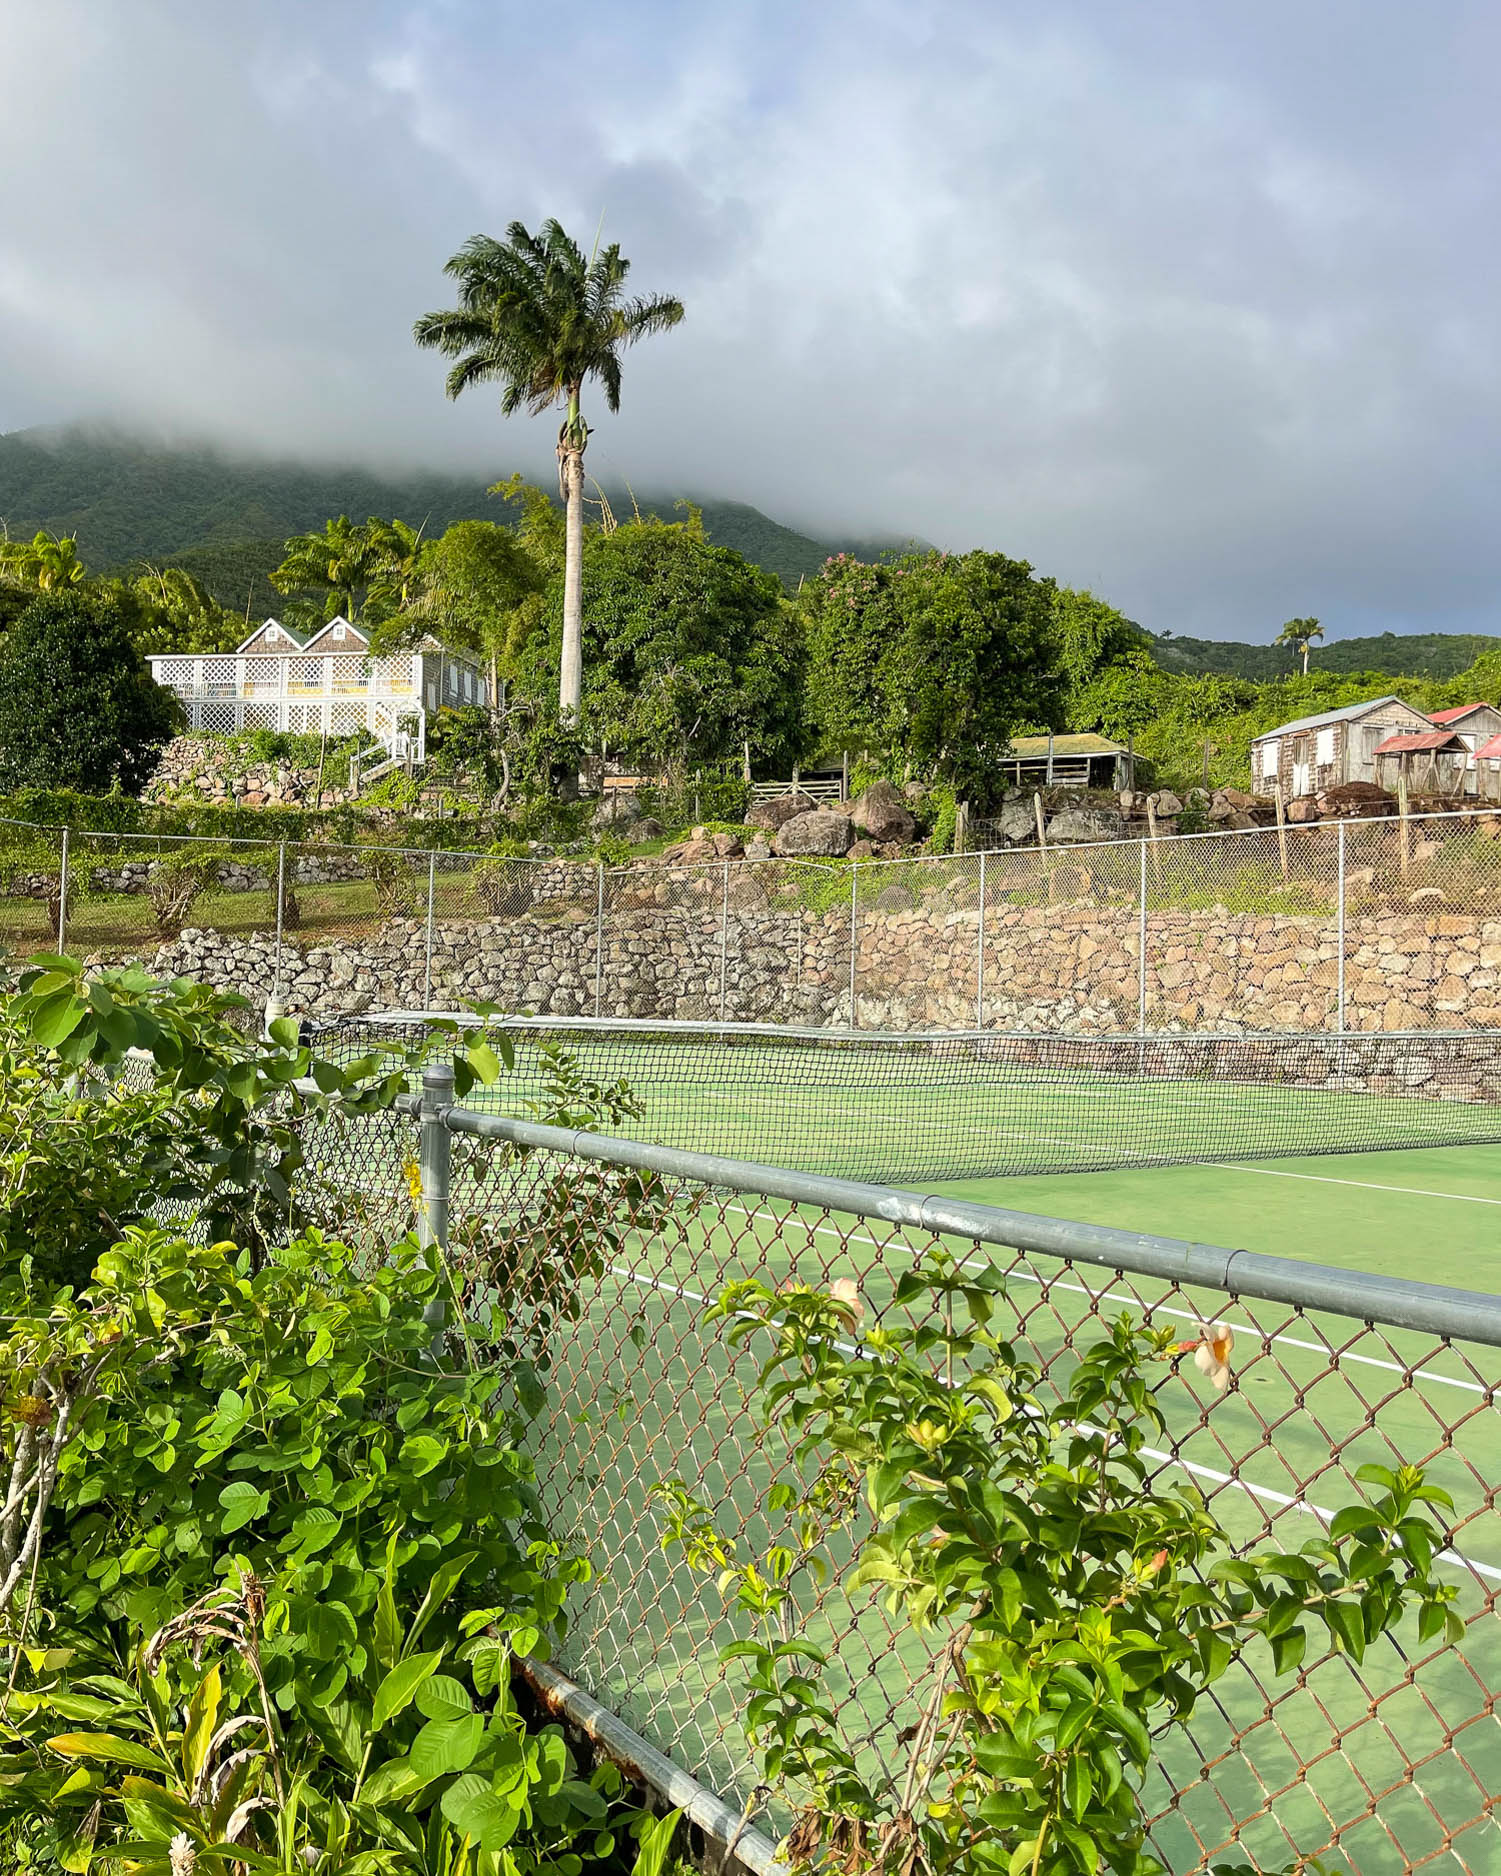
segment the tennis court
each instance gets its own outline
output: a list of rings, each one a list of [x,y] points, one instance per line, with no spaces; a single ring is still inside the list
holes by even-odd
[[[1489,1291],[1501,1174],[1495,1107],[1476,1097],[1496,1045],[1483,1037],[1458,1066],[1398,1045],[1329,1062],[1286,1048],[1144,1046],[1087,1057],[1055,1047],[936,1049],[919,1041],[816,1047],[765,1039],[653,1035],[516,1026],[517,1066],[481,1104],[514,1115],[544,1100],[551,1042],[571,1050],[592,1079],[629,1082],[646,1111],[630,1132],[672,1146],[937,1192],[998,1207]],[[1164,1481],[1196,1485],[1239,1545],[1296,1548],[1360,1491],[1352,1476],[1363,1462],[1424,1461],[1457,1504],[1448,1568],[1461,1584],[1466,1640],[1437,1650],[1406,1629],[1374,1646],[1361,1666],[1335,1656],[1279,1682],[1254,1651],[1202,1700],[1187,1736],[1167,1740],[1146,1797],[1155,1846],[1175,1873],[1201,1869],[1235,1843],[1267,1861],[1334,1843],[1361,1876],[1425,1867],[1468,1874],[1501,1867],[1501,1836],[1487,1806],[1501,1779],[1492,1602],[1501,1580],[1495,1349],[1295,1305],[1263,1302],[957,1236],[952,1248],[995,1264],[1007,1276],[1010,1336],[1055,1383],[1119,1313],[1183,1326],[1224,1318],[1236,1329],[1235,1386],[1220,1399],[1191,1370],[1167,1376],[1161,1397],[1170,1427],[1156,1458]],[[545,1510],[555,1534],[588,1552],[600,1574],[579,1603],[562,1664],[678,1759],[732,1798],[753,1783],[738,1717],[739,1692],[717,1655],[738,1631],[713,1588],[663,1552],[652,1486],[681,1477],[755,1553],[786,1534],[762,1510],[779,1461],[745,1406],[755,1358],[729,1350],[704,1305],[734,1278],[855,1280],[872,1316],[932,1232],[894,1224],[852,1200],[838,1209],[685,1181],[668,1213],[643,1230],[616,1226],[608,1265],[558,1344],[537,1439]],[[921,1646],[834,1591],[807,1601],[804,1630],[831,1653],[826,1679],[853,1740],[884,1754],[929,1664]],[[491,1144],[471,1141],[455,1162],[454,1237],[526,1216],[536,1181],[568,1162],[534,1154],[497,1185]]]

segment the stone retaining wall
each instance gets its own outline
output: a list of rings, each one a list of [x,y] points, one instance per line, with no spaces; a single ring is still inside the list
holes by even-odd
[[[488,1001],[519,1013],[590,1015],[604,1015],[845,1025],[850,1019],[849,914],[842,907],[817,916],[738,892],[721,946],[721,908],[708,891],[690,891],[675,904],[639,903],[607,910],[602,960],[596,954],[595,874],[580,867],[573,896],[506,916],[438,922],[432,943],[432,1005]],[[1147,1026],[1178,1032],[1328,1031],[1337,1016],[1337,937],[1330,920],[1210,911],[1153,912],[1148,921]],[[1138,1027],[1139,922],[1129,907],[988,908],[984,952],[983,1025],[1011,1032],[1123,1033]],[[1350,918],[1346,936],[1347,1025],[1357,1031],[1501,1027],[1501,918],[1408,914]],[[855,1011],[861,1028],[901,1030],[972,1028],[980,1006],[977,909],[862,909],[858,923]],[[423,1006],[427,951],[425,921],[391,918],[371,936],[316,939],[289,933],[283,951],[283,980],[294,1010],[312,1015]],[[189,930],[150,960],[158,972],[195,976],[265,998],[273,984],[275,941]]]

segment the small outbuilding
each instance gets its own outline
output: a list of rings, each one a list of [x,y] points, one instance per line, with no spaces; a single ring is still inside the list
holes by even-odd
[[[1425,714],[1393,694],[1284,723],[1251,741],[1253,787],[1266,796],[1280,792],[1289,800],[1317,794],[1333,786],[1354,782],[1380,783],[1375,760],[1376,747],[1393,734],[1419,735],[1433,732],[1434,726]]]
[[[1096,734],[1061,734],[1012,737],[1007,754],[996,763],[1001,774],[1012,786],[1072,786],[1119,789],[1129,785],[1129,753],[1126,746]]]
[[[1457,732],[1438,728],[1423,734],[1395,734],[1379,744],[1374,753],[1378,783],[1395,792],[1400,781],[1416,792],[1433,795],[1453,795],[1465,792],[1467,772],[1473,763],[1473,754]]]

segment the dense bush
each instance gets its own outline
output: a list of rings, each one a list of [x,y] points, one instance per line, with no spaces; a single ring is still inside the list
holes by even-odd
[[[155,683],[115,601],[100,594],[66,591],[41,595],[18,619],[0,652],[0,788],[39,787],[103,791],[115,785],[134,795],[146,784],[160,752],[180,722],[180,707],[172,694]]]
[[[0,1637],[9,1663],[0,1708],[0,1862],[17,1871],[129,1867],[144,1876],[282,1876],[317,1865],[334,1876],[574,1876],[661,1872],[676,1817],[654,1821],[627,1801],[618,1772],[579,1764],[558,1727],[525,1722],[510,1696],[511,1652],[546,1655],[583,1562],[555,1546],[541,1521],[527,1441],[552,1322],[578,1313],[578,1281],[599,1264],[613,1214],[651,1212],[643,1182],[593,1171],[582,1199],[564,1169],[539,1190],[535,1218],[548,1231],[547,1285],[523,1227],[466,1244],[464,1270],[319,1182],[302,1160],[301,1133],[388,1107],[417,1062],[398,1050],[342,1068],[312,1059],[284,1023],[261,1045],[240,1033],[238,999],[111,972],[85,986],[73,966],[34,968],[0,1011],[7,1053],[0,1088],[0,1472],[10,1483],[0,1534]],[[545,1110],[576,1126],[622,1112],[623,1090],[598,1090],[557,1055],[546,1077]],[[475,1039],[457,1057],[460,1090],[502,1071],[496,1051]],[[306,1205],[357,1236],[348,1244],[309,1225]],[[152,1078],[139,1077],[130,1050],[150,1056]]]

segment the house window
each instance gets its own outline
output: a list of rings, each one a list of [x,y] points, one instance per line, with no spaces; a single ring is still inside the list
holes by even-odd
[[[1263,746],[1262,753],[1262,772],[1264,777],[1268,779],[1274,778],[1278,771],[1278,755],[1279,745],[1275,740]]]
[[[343,641],[346,636],[346,627],[342,624],[337,624],[333,627],[332,636],[335,641]]]
[[[1336,735],[1333,727],[1317,731],[1315,758],[1316,763],[1320,766],[1330,766],[1335,760],[1335,751]]]

